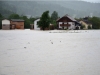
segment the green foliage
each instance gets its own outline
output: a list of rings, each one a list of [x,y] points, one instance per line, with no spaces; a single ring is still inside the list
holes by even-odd
[[[24,21],[24,28],[26,29],[30,28],[30,24],[33,24],[35,19],[35,18],[30,17],[28,20],[27,16],[21,15],[21,16],[18,14],[12,13],[14,14],[9,15],[8,19],[10,20],[11,19],[23,19]],[[0,13],[0,30],[2,27],[2,19],[4,18]]]
[[[20,16],[17,14],[12,14],[7,18],[10,19],[20,19]]]
[[[41,27],[44,31],[44,29],[49,27],[50,22],[49,11],[45,11],[42,15],[39,22],[38,26]]]
[[[30,17],[29,19],[31,24],[33,24],[35,19],[35,18]]]
[[[51,24],[55,25],[54,26],[54,28],[57,28],[56,20],[58,19],[58,14],[55,10],[51,15],[51,19],[50,20]]]
[[[83,17],[84,15],[88,16],[92,11],[95,16],[99,16],[100,18],[100,13],[99,6],[100,8],[100,3],[89,3],[81,1],[68,1],[70,2],[65,1],[61,1],[57,3],[56,2],[58,1],[49,1],[41,2],[34,0],[36,1],[28,1],[24,0],[26,1],[22,1],[12,0],[14,1],[10,0],[5,0],[7,1],[3,0],[0,0],[0,13],[5,16],[9,15],[13,13],[24,14],[29,14],[34,16],[39,15],[47,9],[51,12],[54,11],[55,8],[55,11],[58,11],[60,16],[62,16],[67,13],[67,14],[71,15],[76,14],[78,18],[79,17]],[[81,6],[82,8],[79,7]]]
[[[81,29],[84,29],[85,27],[85,25],[81,25]]]
[[[52,20],[51,23],[52,24],[54,25],[54,28],[57,28],[57,25],[56,20]]]
[[[27,16],[21,15],[23,16],[21,16],[17,14],[12,14],[7,18],[12,19],[23,19],[24,21],[24,28],[26,29],[30,28],[30,24],[34,24],[33,23],[35,19],[36,18],[32,18],[32,17],[28,19]]]
[[[0,13],[0,19],[3,17]]]
[[[0,12],[6,19],[8,16],[9,15],[13,13],[14,13],[13,10],[15,11],[15,7],[14,6],[7,3],[5,2],[7,1],[0,1]]]
[[[92,28],[95,29],[100,29],[100,18],[96,17],[92,17],[91,19],[90,17],[90,21],[92,24]]]
[[[12,19],[23,19],[24,21],[24,27],[25,29],[30,28],[30,20],[26,17],[28,16],[21,16],[17,14],[12,14],[7,18]]]
[[[58,18],[58,14],[55,10],[51,15],[51,19],[53,20],[57,20]]]
[[[88,24],[88,29],[92,29],[93,28],[89,25]]]
[[[0,29],[2,29],[2,21],[3,17],[0,13]]]
[[[26,17],[28,16],[21,16],[21,19],[25,20],[24,21],[24,27],[25,29],[29,29],[30,27],[30,20]]]

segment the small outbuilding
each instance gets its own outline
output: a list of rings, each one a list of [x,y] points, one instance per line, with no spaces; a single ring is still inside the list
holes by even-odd
[[[11,22],[11,27],[9,28],[14,29],[24,29],[24,20],[22,19],[11,19],[10,24]]]
[[[5,19],[3,20],[2,21],[2,30],[10,30],[10,20]]]

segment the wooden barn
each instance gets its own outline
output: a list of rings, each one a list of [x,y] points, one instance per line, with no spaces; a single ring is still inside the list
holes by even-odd
[[[10,24],[10,28],[13,29],[24,29],[24,20],[20,19],[11,19]]]

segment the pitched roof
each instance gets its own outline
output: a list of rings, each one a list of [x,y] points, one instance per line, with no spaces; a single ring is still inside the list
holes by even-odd
[[[93,24],[89,21],[87,21],[81,20],[87,24]]]
[[[67,15],[64,16],[67,17],[73,21],[77,21],[75,19],[71,17],[67,14]]]
[[[75,21],[75,25],[79,24],[77,25],[81,26],[81,23],[77,21]]]
[[[70,20],[75,21],[77,21],[75,19],[71,17],[67,14],[61,18],[57,19],[57,21],[58,21],[63,18],[66,17],[68,17]]]
[[[87,24],[93,24],[89,21],[89,17],[86,17],[81,20]]]
[[[11,21],[20,21],[20,22],[25,20],[21,19],[11,19]]]

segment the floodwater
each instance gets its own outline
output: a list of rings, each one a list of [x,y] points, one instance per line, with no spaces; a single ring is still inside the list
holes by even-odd
[[[50,31],[44,31],[26,30],[0,30],[0,75],[100,75],[100,30],[85,30],[73,31],[75,30],[67,31],[56,31],[58,30]]]

